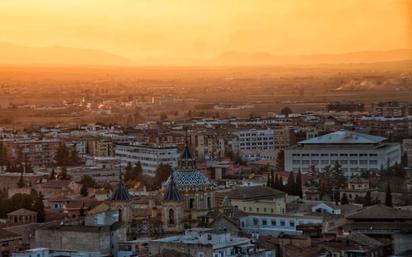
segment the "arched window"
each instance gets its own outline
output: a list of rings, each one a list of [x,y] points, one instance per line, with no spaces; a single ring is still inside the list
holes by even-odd
[[[175,224],[174,215],[174,211],[173,209],[169,209],[169,225],[173,225]]]

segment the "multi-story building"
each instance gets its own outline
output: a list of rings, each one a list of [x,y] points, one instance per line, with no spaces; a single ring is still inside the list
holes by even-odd
[[[186,232],[181,235],[172,236],[150,241],[149,245],[150,253],[156,255],[172,250],[182,255],[187,254],[187,256],[206,257],[233,257],[237,256],[252,257],[269,257],[274,256],[271,251],[260,249],[255,245],[251,243],[250,239],[245,237],[237,237],[231,236],[229,232],[223,230],[219,231],[208,228],[195,228],[184,231]]]
[[[402,103],[394,101],[392,102],[380,102],[376,104],[373,105],[373,114],[377,116],[390,117],[403,117],[412,114],[412,105],[407,103]]]
[[[120,145],[121,144],[115,146],[115,153],[116,157],[120,159],[123,166],[127,165],[130,161],[131,164],[137,164],[139,161],[144,171],[150,175],[154,175],[157,168],[160,164],[169,164],[173,168],[177,167],[177,162],[179,155],[175,145],[150,145],[136,144]]]
[[[274,133],[273,129],[258,129],[260,130],[253,129],[248,130],[242,130],[232,133],[237,136],[235,147],[242,157],[248,160],[272,160],[276,159],[276,155],[274,145]]]
[[[329,103],[327,106],[327,111],[344,112],[362,112],[365,110],[364,105],[363,103],[355,102],[336,102],[332,103]]]
[[[303,234],[301,229],[300,231],[298,226],[303,225],[319,225],[323,223],[323,217],[318,215],[285,214],[284,215],[276,214],[248,214],[240,217],[240,226],[242,231],[249,234],[264,235],[270,235],[276,237],[280,234],[297,235]]]
[[[291,130],[288,126],[282,126],[284,127],[279,127],[274,129],[273,131],[274,147],[275,150],[284,150],[286,147],[291,145],[293,141],[292,131]]]
[[[87,145],[87,149],[88,153],[94,156],[100,157],[104,157],[113,156],[114,150],[113,142],[109,140],[101,140],[97,139],[99,140],[92,140],[88,141]]]
[[[269,214],[284,214],[286,209],[286,193],[268,187],[260,186],[247,186],[245,187],[238,187],[233,189],[229,192],[228,197],[231,201],[231,205],[237,209],[246,213]]]
[[[403,153],[406,154],[407,158],[407,162],[408,166],[412,166],[412,139],[404,139],[402,143]]]
[[[388,165],[392,166],[396,163],[400,163],[401,157],[401,151],[400,144],[396,143],[385,143],[385,138],[381,137],[364,134],[351,131],[338,131],[318,137],[298,142],[298,144],[287,148],[285,151],[285,169],[288,171],[296,171],[308,172],[312,170],[321,172],[327,167],[339,163],[345,176],[350,177],[357,175],[363,170],[377,170]]]
[[[23,241],[22,240],[22,236],[4,229],[0,229],[0,256],[5,257],[7,257],[11,256],[11,253],[24,249]]]
[[[191,136],[191,147],[194,151],[198,160],[217,160],[224,157],[225,149],[225,143],[224,138],[220,137],[217,133],[206,131],[200,131],[197,133],[193,133]]]
[[[32,166],[41,167],[49,166],[53,164],[55,160],[55,155],[60,143],[60,140],[54,139],[28,139],[4,139],[2,142],[6,150],[7,156],[9,160],[19,162],[26,162],[31,164]]]

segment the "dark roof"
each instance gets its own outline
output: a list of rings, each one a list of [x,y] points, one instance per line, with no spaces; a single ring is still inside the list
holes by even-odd
[[[174,174],[172,173],[170,177],[170,181],[168,185],[167,190],[163,198],[164,201],[182,201],[183,199],[178,188],[177,188],[176,184],[174,180]]]
[[[231,199],[251,200],[268,199],[282,197],[286,196],[285,195],[285,193],[281,191],[268,187],[260,186],[254,186],[246,187],[248,186],[244,187],[237,187],[232,190],[228,193],[228,197]]]
[[[129,201],[130,199],[130,197],[127,189],[121,181],[120,181],[116,187],[112,195],[111,200],[114,201]]]
[[[21,236],[15,233],[8,231],[4,229],[0,229],[0,240],[3,240],[8,239],[21,237]]]
[[[189,148],[187,144],[186,144],[185,148],[181,156],[182,159],[193,159],[193,158],[189,150]]]
[[[358,232],[352,232],[348,237],[348,239],[354,242],[363,246],[372,247],[370,248],[375,248],[379,247],[383,245],[381,242],[366,235]]]
[[[364,208],[357,212],[348,216],[347,219],[363,219],[367,220],[374,219],[378,220],[381,219],[387,219],[394,220],[401,219],[412,220],[412,213],[411,211],[401,210],[383,205],[375,205]]]

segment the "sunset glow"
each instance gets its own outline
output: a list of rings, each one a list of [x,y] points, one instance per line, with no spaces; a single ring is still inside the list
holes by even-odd
[[[288,55],[342,53],[371,50],[380,50],[405,49],[411,47],[411,0],[347,0],[343,1],[317,0],[259,0],[255,1],[237,0],[212,0],[208,1],[178,0],[163,1],[159,0],[92,0],[84,1],[62,0],[2,0],[0,4],[0,42],[4,42],[32,47],[60,46],[101,50],[128,58],[134,63],[171,64],[195,64],[200,60],[213,58],[227,52],[266,53],[274,55]]]

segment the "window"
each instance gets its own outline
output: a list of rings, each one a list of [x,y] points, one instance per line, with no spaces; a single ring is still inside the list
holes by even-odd
[[[259,222],[257,218],[253,218],[253,223],[254,225],[258,225],[259,223]]]
[[[274,226],[276,226],[276,220],[274,219],[271,220],[271,225]]]
[[[295,227],[295,222],[293,221],[289,221],[289,226],[291,227]]]
[[[173,225],[175,224],[174,217],[174,211],[173,209],[169,209],[169,225]]]
[[[285,226],[285,221],[283,220],[280,221],[280,226]]]
[[[266,226],[267,224],[267,220],[266,219],[262,219],[262,225]]]

